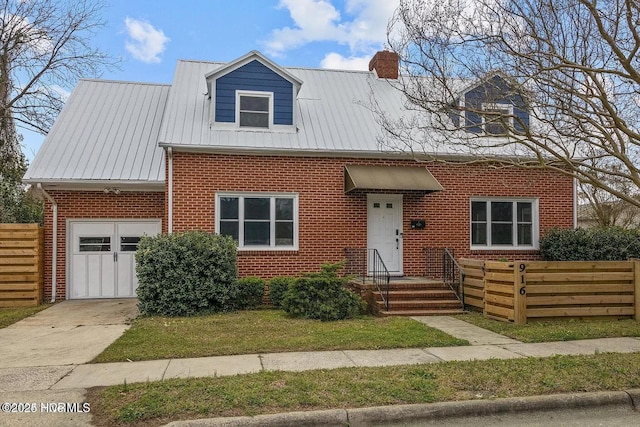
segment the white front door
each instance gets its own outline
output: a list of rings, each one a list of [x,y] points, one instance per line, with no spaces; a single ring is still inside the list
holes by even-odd
[[[389,272],[395,275],[400,275],[403,273],[402,264],[402,238],[403,234],[402,225],[402,195],[369,194],[367,197],[368,227],[368,248],[377,250]]]
[[[138,282],[135,270],[135,253],[140,237],[144,235],[152,236],[161,233],[161,225],[160,220],[118,221],[93,221],[71,220],[69,224],[69,237],[72,241],[68,243],[70,253],[69,274],[69,298],[73,299],[94,298],[116,298],[135,297]]]

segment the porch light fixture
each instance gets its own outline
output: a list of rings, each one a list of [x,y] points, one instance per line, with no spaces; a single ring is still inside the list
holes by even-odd
[[[105,188],[103,191],[105,194],[112,193],[117,195],[120,194],[120,189],[118,188]]]

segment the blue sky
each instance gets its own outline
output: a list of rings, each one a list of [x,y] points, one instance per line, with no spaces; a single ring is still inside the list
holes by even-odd
[[[106,7],[102,14],[107,25],[96,34],[94,44],[122,61],[118,69],[105,70],[101,77],[105,79],[165,83],[171,82],[177,59],[230,61],[252,50],[258,50],[280,65],[346,69],[366,69],[369,60],[376,51],[385,46],[387,22],[400,0],[211,0],[207,1],[127,0],[105,0]],[[32,160],[43,140],[43,136],[23,132],[23,149],[28,160]]]

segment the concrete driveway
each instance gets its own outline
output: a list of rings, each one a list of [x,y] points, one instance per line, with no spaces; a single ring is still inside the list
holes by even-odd
[[[85,389],[63,390],[50,389],[80,364],[89,362],[129,328],[128,322],[138,315],[137,299],[110,299],[106,300],[86,300],[64,301],[6,328],[0,330],[0,402],[34,402],[38,404],[56,402],[86,402]],[[38,405],[36,413],[0,413],[0,425],[15,427],[40,426],[91,426],[91,413],[44,413]]]
[[[109,299],[107,300],[71,300],[58,303],[47,309],[0,330],[0,367],[5,368],[37,367],[75,365],[89,362],[126,331],[129,327],[128,323],[138,315],[137,299]]]

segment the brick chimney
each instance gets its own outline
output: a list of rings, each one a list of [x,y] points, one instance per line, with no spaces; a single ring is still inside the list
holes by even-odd
[[[399,71],[399,58],[397,53],[385,50],[386,51],[378,51],[374,56],[369,63],[369,71],[375,70],[379,78],[390,79],[398,79]]]

